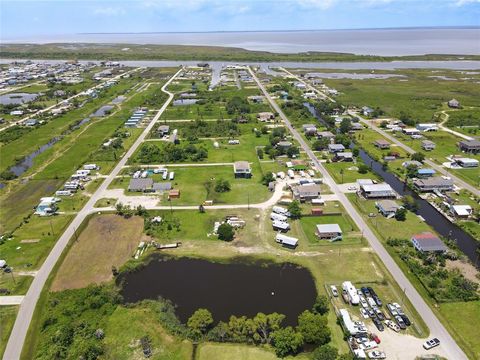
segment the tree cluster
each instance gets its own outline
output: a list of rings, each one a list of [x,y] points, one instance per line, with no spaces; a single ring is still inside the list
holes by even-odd
[[[208,158],[208,152],[203,146],[196,146],[193,144],[189,144],[183,147],[178,146],[171,143],[167,143],[160,147],[153,144],[149,144],[147,143],[142,146],[137,156],[137,161],[144,163],[161,163],[180,162],[189,161],[198,162]]]

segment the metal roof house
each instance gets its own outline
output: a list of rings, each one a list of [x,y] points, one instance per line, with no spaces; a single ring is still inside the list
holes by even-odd
[[[413,184],[416,189],[422,192],[437,191],[451,191],[454,187],[454,183],[452,179],[446,179],[442,177],[430,177],[425,179],[420,179],[414,180]]]
[[[436,145],[435,143],[429,140],[423,140],[421,143],[421,145],[422,149],[426,151],[430,151],[435,149]]]
[[[135,179],[131,179],[128,187],[128,191],[144,192],[153,190],[152,189],[153,183],[153,179],[149,178],[139,178]]]
[[[381,214],[386,217],[389,218],[393,217],[396,213],[398,209],[402,208],[403,207],[396,202],[392,200],[381,200],[377,202],[376,201],[375,205]]]
[[[464,141],[460,141],[458,146],[460,150],[467,153],[471,153],[475,154],[480,153],[480,141],[478,140],[462,140]]]
[[[152,190],[156,192],[160,192],[167,191],[172,189],[172,185],[171,182],[166,182],[164,183],[153,183]]]
[[[314,199],[318,198],[320,195],[321,189],[320,185],[314,184],[306,184],[302,185],[299,185],[292,188],[292,190],[294,198],[303,202]]]
[[[331,241],[335,241],[343,239],[342,238],[342,231],[339,225],[337,224],[319,224],[317,225],[316,226],[316,230],[315,235],[320,239],[327,239]]]
[[[382,183],[378,184],[370,184],[360,185],[360,190],[362,194],[365,198],[396,198],[396,193],[390,185],[386,183]]]
[[[157,131],[160,136],[164,136],[169,134],[170,130],[170,126],[168,125],[160,125]]]
[[[332,132],[328,131],[320,131],[318,132],[317,133],[317,138],[325,138],[330,139],[335,137],[335,136]]]
[[[328,147],[330,153],[344,152],[345,150],[345,148],[343,144],[329,144]]]
[[[471,206],[469,205],[453,205],[450,207],[450,211],[452,214],[453,215],[458,218],[467,218],[471,216],[473,212],[473,210]]]
[[[425,178],[434,176],[436,172],[435,171],[434,169],[426,168],[422,168],[417,170],[417,176],[421,178]]]
[[[375,140],[374,144],[377,148],[382,149],[389,149],[390,147],[390,143],[387,141],[383,139],[379,139]]]
[[[456,163],[462,167],[465,168],[479,167],[479,161],[475,159],[467,158],[455,158],[455,163]]]
[[[335,154],[334,161],[338,161],[351,162],[354,160],[353,157],[353,153],[351,152],[338,152]]]
[[[412,236],[411,240],[413,245],[418,251],[423,252],[436,252],[443,253],[448,250],[447,246],[444,244],[442,240],[435,235],[429,232],[423,232],[425,233],[416,234]]]
[[[304,124],[302,127],[304,133],[307,134],[315,134],[317,131],[317,129],[315,125],[313,124]]]
[[[236,178],[251,178],[252,175],[250,165],[247,161],[235,161],[233,165],[234,170],[234,174]]]

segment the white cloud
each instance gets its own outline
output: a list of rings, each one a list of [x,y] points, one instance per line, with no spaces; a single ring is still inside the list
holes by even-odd
[[[475,3],[480,3],[480,0],[455,0],[454,3],[455,6],[461,7],[461,6],[470,4]]]
[[[100,8],[95,8],[93,12],[94,12],[95,15],[108,16],[115,16],[122,15],[126,14],[126,13],[125,9],[118,7],[98,7]]]

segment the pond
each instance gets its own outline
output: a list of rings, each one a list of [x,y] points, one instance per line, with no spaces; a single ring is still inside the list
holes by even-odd
[[[115,106],[108,105],[104,105],[96,111],[90,116],[95,117],[103,117],[109,113],[114,107]]]
[[[21,105],[21,104],[30,102],[35,100],[40,94],[32,93],[12,93],[8,94],[0,95],[0,104],[3,105]]]
[[[147,299],[155,299],[162,297],[170,300],[177,305],[177,315],[182,322],[186,322],[197,308],[206,308],[211,312],[215,321],[227,321],[231,315],[253,317],[259,312],[269,313],[276,312],[286,315],[285,324],[296,325],[298,315],[305,310],[311,308],[317,295],[314,281],[310,272],[306,269],[290,263],[277,264],[269,263],[246,263],[238,260],[227,264],[210,262],[205,260],[186,258],[173,259],[160,256],[153,256],[152,260],[144,267],[132,273],[126,273],[119,276],[119,281],[122,285],[121,293],[126,303],[131,303]]]

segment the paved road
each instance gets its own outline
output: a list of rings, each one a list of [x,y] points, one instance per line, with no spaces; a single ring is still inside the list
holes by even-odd
[[[480,190],[476,187],[466,182],[454,175],[446,169],[439,165],[428,159],[425,159],[425,163],[440,173],[453,179],[456,184],[466,189],[477,196],[480,196]],[[352,111],[348,111],[349,115],[356,116],[362,122],[380,134],[406,151],[411,154],[417,152],[411,148],[374,124],[370,121],[360,116],[356,113]],[[441,146],[441,144],[437,144],[437,146]]]
[[[61,102],[40,110],[21,119],[16,121],[13,121],[8,125],[0,129],[0,133],[1,132],[13,126],[21,124],[29,119],[34,118],[39,115],[55,108],[61,106],[63,101],[69,101],[83,95],[82,94],[86,91],[90,90],[94,90],[103,86],[106,82],[118,79],[123,76],[130,73],[137,71],[142,68],[136,68],[125,72],[96,85],[89,89],[81,92],[66,99]]]
[[[0,306],[13,305],[17,305],[21,304],[24,298],[24,296],[0,296]]]
[[[109,175],[92,196],[84,207],[72,221],[58,240],[38,272],[31,285],[21,305],[13,328],[7,344],[3,358],[5,360],[14,360],[19,359],[28,329],[38,300],[45,283],[48,277],[68,243],[86,217],[91,213],[95,203],[101,198],[103,193],[116,176],[117,176],[130,157],[140,145],[163,113],[173,98],[173,94],[165,90],[168,85],[182,70],[180,70],[162,87],[162,91],[169,95],[168,99],[149,124]]]
[[[353,206],[345,195],[340,189],[328,172],[321,164],[308,145],[294,128],[277,103],[274,101],[251,69],[249,69],[254,79],[274,109],[280,116],[291,133],[308,155],[316,168],[331,185],[331,189],[345,208],[348,213],[362,231],[365,237],[399,285],[404,291],[430,330],[430,336],[439,338],[441,342],[440,347],[447,356],[448,359],[462,360],[467,358],[463,352],[423,299],[416,290],[393,259],[389,254],[358,212]]]

